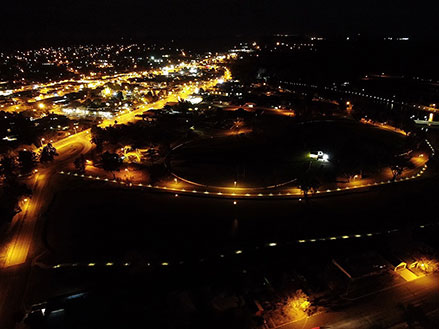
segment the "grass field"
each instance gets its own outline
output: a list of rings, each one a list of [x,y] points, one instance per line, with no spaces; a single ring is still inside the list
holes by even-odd
[[[175,150],[169,157],[172,172],[181,177],[194,182],[209,186],[233,186],[235,180],[240,187],[267,187],[287,182],[299,177],[310,168],[309,151],[320,151],[330,154],[330,162],[324,165],[319,163],[320,174],[333,179],[342,170],[352,164],[352,159],[360,160],[364,171],[371,170],[377,170],[385,165],[394,154],[402,153],[405,149],[405,136],[392,132],[349,121],[325,121],[291,125],[286,129],[279,131],[274,127],[266,129],[263,133],[256,133],[199,140],[185,145]]]

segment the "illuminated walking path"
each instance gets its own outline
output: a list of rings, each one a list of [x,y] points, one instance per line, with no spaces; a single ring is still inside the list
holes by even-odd
[[[203,189],[180,188],[171,186],[136,183],[137,184],[103,177],[76,173],[67,171],[60,171],[59,173],[63,175],[71,176],[90,180],[106,182],[128,188],[133,188],[153,191],[157,191],[175,194],[177,198],[179,194],[190,195],[194,195],[206,197],[227,198],[245,199],[254,198],[266,198],[270,199],[277,198],[303,198],[303,192],[298,188],[293,188],[278,190],[274,190],[269,193],[264,192],[256,193],[247,193],[245,188],[236,189],[232,188],[221,190],[223,191]],[[314,196],[327,195],[339,193],[353,192],[373,187],[404,182],[420,178],[426,171],[428,167],[426,163],[417,174],[407,177],[393,180],[381,181],[372,183],[356,185],[340,188],[322,190],[318,190],[313,194],[308,194],[308,196]]]
[[[386,235],[394,234],[400,231],[399,229],[392,229],[388,230],[365,233],[351,234],[334,236],[300,239],[289,241],[272,241],[240,249],[236,249],[225,251],[219,251],[213,254],[200,258],[188,260],[172,260],[167,259],[153,260],[144,260],[143,264],[145,269],[162,268],[173,266],[180,266],[192,262],[203,263],[209,261],[216,261],[231,257],[238,257],[245,254],[266,249],[285,247],[292,244],[303,245],[319,243],[329,243],[339,241],[366,239],[374,238]],[[129,267],[143,265],[138,263],[134,264],[130,262],[121,260],[94,261],[65,263],[50,265],[36,259],[33,263],[41,268],[50,269],[70,269],[75,268],[80,269],[84,268],[121,267]],[[428,229],[429,227],[439,225],[439,222],[416,226],[419,229]]]

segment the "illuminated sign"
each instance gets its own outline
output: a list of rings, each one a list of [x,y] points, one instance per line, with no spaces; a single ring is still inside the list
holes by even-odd
[[[324,153],[325,152],[319,151],[317,152],[310,152],[309,157],[313,159],[315,159],[319,161],[328,162],[329,160],[329,155]]]

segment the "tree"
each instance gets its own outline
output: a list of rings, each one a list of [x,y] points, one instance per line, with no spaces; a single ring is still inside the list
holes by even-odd
[[[163,107],[164,110],[168,112],[172,111],[172,109],[173,109],[171,105],[167,104]]]
[[[233,123],[233,125],[231,129],[234,130],[238,130],[242,128],[245,124],[244,120],[243,119],[238,117]]]
[[[82,153],[79,157],[74,160],[74,164],[76,169],[79,173],[83,173],[85,172],[86,160],[83,154]]]
[[[42,150],[40,157],[40,162],[43,163],[44,163],[55,160],[54,159],[54,157],[58,155],[55,148],[53,147],[51,143],[48,143]]]
[[[105,129],[100,128],[96,126],[93,126],[91,129],[91,136],[92,134],[91,142],[96,145],[96,151],[101,152],[103,147],[104,138],[102,137],[105,132]]]
[[[149,156],[152,165],[158,159],[159,155],[159,153],[155,147],[151,146],[150,147],[147,152],[148,157]]]
[[[311,192],[315,193],[320,185],[319,181],[311,174],[310,173],[306,173],[300,177],[297,182],[299,187],[303,193],[305,198],[307,197],[309,192],[311,191]]]
[[[151,91],[149,91],[145,96],[145,98],[149,103],[154,101],[155,99],[155,97]]]
[[[24,196],[28,197],[32,195],[32,192],[26,185],[19,182],[13,177],[6,181],[2,191],[0,189],[0,196],[2,201],[0,204],[0,222],[10,221],[17,213],[21,212],[21,209],[19,205],[19,200]]]
[[[166,141],[164,141],[160,143],[158,153],[159,155],[164,157],[165,156],[170,152],[171,148],[171,146],[169,142],[165,140]]]
[[[421,257],[418,261],[417,268],[421,270],[426,273],[431,273],[438,272],[439,270],[439,261],[438,263],[437,259],[432,259],[425,257]]]
[[[285,313],[292,319],[296,320],[304,317],[305,316],[310,315],[311,309],[311,303],[308,296],[299,288],[291,297],[289,297],[285,306]]]
[[[102,157],[102,165],[104,169],[104,170],[111,171],[117,171],[119,170],[122,163],[122,159],[116,154],[106,151],[106,152],[102,154],[101,159]]]
[[[404,168],[398,165],[393,165],[390,167],[393,175],[392,180],[396,180],[402,173],[404,169]]]
[[[363,172],[365,160],[360,156],[347,156],[345,157],[341,157],[337,163],[337,166],[338,174],[348,179],[349,183],[350,182],[356,177],[354,176],[359,176],[361,177]]]
[[[175,107],[176,110],[182,113],[186,113],[192,105],[190,102],[184,101],[179,101],[177,105]]]
[[[393,158],[390,164],[390,168],[392,172],[393,178],[392,176],[392,180],[396,180],[399,176],[401,176],[404,170],[406,164],[404,159],[401,157],[396,157],[394,158]]]
[[[4,156],[0,161],[0,176],[7,178],[14,175],[16,167],[15,161],[13,157],[8,156]]]
[[[27,150],[20,150],[18,154],[18,160],[23,173],[27,173],[31,171],[35,166],[37,161],[37,156],[34,152]]]

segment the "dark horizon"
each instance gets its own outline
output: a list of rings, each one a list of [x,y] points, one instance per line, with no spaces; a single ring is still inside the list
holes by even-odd
[[[142,3],[130,0],[126,1],[117,0],[109,2],[100,1],[92,3],[81,0],[58,2],[38,2],[24,6],[20,3],[12,2],[3,5],[5,14],[0,25],[3,32],[0,38],[2,48],[24,47],[38,45],[79,43],[88,42],[113,42],[122,39],[144,40],[153,39],[192,38],[208,39],[235,36],[250,36],[271,35],[277,33],[319,35],[338,37],[361,34],[373,38],[388,36],[410,37],[416,39],[437,39],[439,35],[439,25],[435,18],[435,5],[415,5],[404,2],[356,2],[340,1],[330,4],[321,0],[316,0],[309,3],[302,3],[283,1],[242,1],[232,0],[203,2],[198,0],[189,2],[166,0],[154,3]]]

